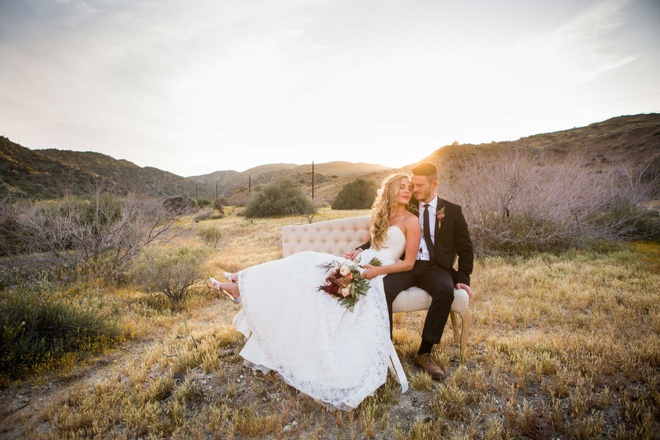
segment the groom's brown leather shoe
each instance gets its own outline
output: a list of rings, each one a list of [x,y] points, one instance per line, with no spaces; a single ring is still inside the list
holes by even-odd
[[[424,354],[415,356],[414,360],[414,364],[422,368],[434,379],[445,379],[445,374],[441,367],[434,362],[429,353]]]

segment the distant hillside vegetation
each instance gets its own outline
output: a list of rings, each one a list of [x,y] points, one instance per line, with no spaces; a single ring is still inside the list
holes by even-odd
[[[126,160],[118,160],[103,154],[92,152],[81,152],[52,149],[40,150],[29,150],[1,136],[0,141],[0,197],[10,196],[19,198],[42,199],[58,198],[66,194],[83,195],[93,192],[98,182],[103,181],[105,185],[121,193],[135,192],[158,196],[165,196],[181,194],[194,195],[196,186],[193,181],[155,168],[147,167],[142,168]]]
[[[87,193],[94,182],[95,178],[94,174],[51,158],[39,152],[33,151],[12,142],[4,137],[0,137],[0,198],[9,196],[21,198],[55,198],[60,197],[66,193],[77,195]]]
[[[394,169],[377,164],[355,163],[343,161],[315,164],[312,176],[312,164],[266,164],[241,172],[226,169],[204,175],[184,177],[149,167],[140,167],[125,160],[118,160],[100,153],[67,151],[54,149],[31,150],[0,137],[0,197],[11,195],[30,198],[53,198],[66,194],[86,194],[100,177],[121,192],[135,191],[160,196],[184,194],[195,197],[223,197],[233,204],[244,204],[251,193],[281,177],[289,177],[301,183],[309,196],[319,205],[330,205],[344,185],[360,178],[378,183]],[[429,161],[440,165],[462,160],[465,156],[477,154],[481,157],[504,149],[521,148],[548,153],[544,158],[563,158],[578,152],[585,166],[597,168],[624,162],[640,163],[650,160],[649,173],[660,174],[660,113],[618,117],[577,128],[525,137],[518,140],[475,145],[471,144],[455,144],[439,148],[426,157],[401,168],[408,171],[416,162]],[[225,160],[218,164],[223,167],[231,167],[231,157],[224,156]]]
[[[289,177],[302,184],[311,198],[312,172],[312,164],[299,165],[293,164],[271,164],[252,168],[242,172],[230,171],[219,171],[209,174],[189,178],[200,184],[199,192],[209,197],[215,196],[216,184],[219,196],[226,198],[232,203],[245,203],[248,197],[248,192],[258,191],[260,186],[271,183],[281,177]],[[355,163],[339,161],[319,164],[314,164],[314,177],[315,195],[314,199],[322,204],[328,204],[335,197],[341,188],[336,188],[359,177],[375,175],[377,180],[381,179],[383,175],[391,171],[391,168],[377,164]]]
[[[582,159],[585,166],[599,167],[626,162],[637,164],[650,161],[650,172],[660,175],[660,114],[654,113],[618,117],[586,126],[562,131],[540,134],[522,138],[516,141],[496,142],[485,144],[455,144],[438,149],[423,160],[438,163],[449,161],[460,160],[463,154],[487,154],[501,149],[522,148],[537,152],[549,153],[543,157],[561,159],[573,154]]]
[[[183,194],[194,195],[195,184],[188,179],[153,167],[141,167],[126,160],[118,160],[104,154],[93,152],[82,152],[53,149],[46,149],[37,151],[64,164],[83,169],[95,175],[108,179],[117,190],[123,193],[134,192],[139,192],[157,196],[167,196]]]

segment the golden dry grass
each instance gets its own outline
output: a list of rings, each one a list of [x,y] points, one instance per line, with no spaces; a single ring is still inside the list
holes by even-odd
[[[93,364],[31,389],[32,381],[3,390],[3,402],[17,406],[16,394],[32,389],[33,404],[3,416],[4,436],[44,438],[306,438],[336,439],[386,438],[401,439],[470,438],[655,438],[660,430],[660,246],[656,244],[632,244],[607,254],[574,251],[560,256],[543,254],[530,258],[488,258],[477,263],[473,277],[472,328],[464,365],[458,363],[458,349],[448,328],[433,357],[449,371],[447,380],[434,383],[412,363],[425,313],[396,314],[394,342],[412,386],[404,395],[392,379],[351,413],[332,412],[281,382],[275,375],[255,373],[241,365],[242,337],[230,324],[237,307],[207,289],[192,297],[186,310],[175,313],[153,307],[144,293],[128,289],[104,293],[124,311],[126,328],[135,335],[135,341],[108,357],[113,362]],[[206,266],[209,276],[220,277],[223,270],[233,271],[281,256],[280,242],[281,226],[307,220],[295,217],[250,222],[236,216],[202,222],[223,232],[223,240]],[[194,230],[202,226],[187,220],[177,241],[193,246],[203,246]],[[313,221],[366,213],[326,211]]]

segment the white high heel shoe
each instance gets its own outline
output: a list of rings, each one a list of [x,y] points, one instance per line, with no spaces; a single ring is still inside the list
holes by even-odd
[[[238,275],[237,274],[226,272],[222,272],[223,276],[228,280],[233,283],[238,283],[233,278],[234,275]]]

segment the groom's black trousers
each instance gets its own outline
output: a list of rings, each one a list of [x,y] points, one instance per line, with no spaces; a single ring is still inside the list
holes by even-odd
[[[447,271],[432,263],[418,260],[411,271],[388,274],[384,278],[384,288],[386,296],[390,321],[390,335],[392,335],[392,304],[399,293],[411,287],[415,286],[424,290],[433,298],[426,317],[422,333],[422,339],[429,343],[435,344],[439,343],[450,312],[453,299],[454,284],[451,276]]]

